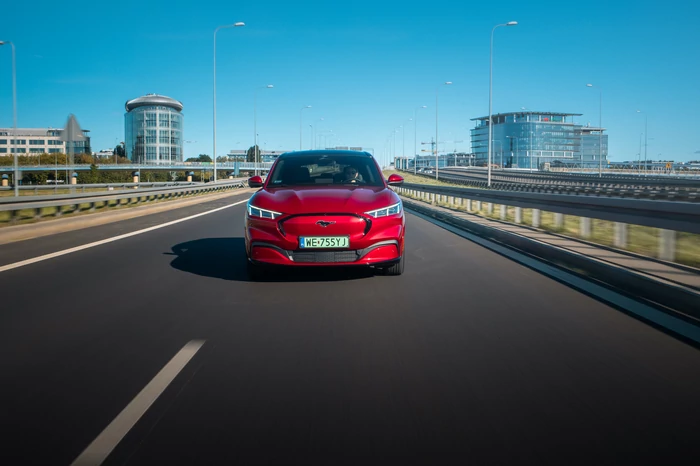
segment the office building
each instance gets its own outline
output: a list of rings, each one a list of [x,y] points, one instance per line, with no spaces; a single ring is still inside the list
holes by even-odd
[[[13,132],[13,128],[0,128],[0,156],[8,156],[14,153],[21,155],[35,155],[61,153],[67,153],[67,143],[61,139],[64,130],[60,128],[17,128],[16,133],[16,138],[12,138]],[[72,142],[75,154],[91,154],[90,137],[88,136],[89,130],[82,130],[85,137],[83,141]]]
[[[573,118],[582,114],[568,113],[523,111],[493,115],[492,144],[492,163],[502,167],[519,168],[543,168],[547,166],[568,166],[582,168],[599,167],[599,146],[603,167],[607,166],[608,148],[608,136],[603,128],[578,125],[573,122]],[[477,165],[487,165],[488,156],[489,116],[472,119],[477,125],[471,130],[472,150]]]
[[[149,94],[126,102],[125,127],[126,156],[133,162],[151,164],[178,162],[183,161],[183,122],[184,117],[181,112],[184,108],[182,103],[169,97],[155,94]]]

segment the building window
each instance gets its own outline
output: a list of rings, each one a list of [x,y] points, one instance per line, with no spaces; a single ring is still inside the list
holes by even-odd
[[[146,143],[149,144],[156,144],[156,130],[152,130],[148,129],[150,130],[146,130]]]
[[[16,148],[15,151],[17,153],[26,153],[26,148]]]
[[[160,136],[159,140],[161,144],[169,144],[170,142],[170,132],[167,130],[160,130]]]
[[[160,147],[159,150],[159,158],[162,160],[169,160],[170,156],[170,148],[168,147]]]
[[[6,146],[7,142],[7,139],[0,139],[0,144],[5,144]]]
[[[0,153],[7,153],[8,149],[6,148],[0,148]]]
[[[42,145],[42,147],[45,143],[45,140],[29,140],[29,145]]]
[[[47,141],[48,145],[63,145],[63,141],[59,140],[49,140]]]
[[[42,148],[30,148],[30,152],[33,153],[44,153],[44,149]]]
[[[54,148],[50,148],[48,151],[48,153],[52,154],[53,153],[61,153],[61,149]]]
[[[25,139],[20,139],[18,140],[13,140],[12,139],[11,144],[23,145],[25,145],[27,144],[27,140]]]

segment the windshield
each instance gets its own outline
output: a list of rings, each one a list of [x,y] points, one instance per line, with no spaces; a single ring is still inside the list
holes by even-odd
[[[281,158],[270,175],[269,187],[297,186],[306,185],[347,185],[384,186],[383,178],[371,156],[320,154],[315,155],[292,156]]]

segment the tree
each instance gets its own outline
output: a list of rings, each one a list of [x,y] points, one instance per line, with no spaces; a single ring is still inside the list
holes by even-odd
[[[124,148],[123,142],[115,147],[114,152],[118,157],[125,157],[126,155],[125,146]]]
[[[201,154],[197,157],[190,157],[185,160],[185,162],[194,162],[209,163],[213,162],[210,156],[206,154]]]
[[[252,146],[247,150],[246,157],[246,161],[249,162],[255,162],[255,152],[257,148],[257,151],[259,156],[260,152],[259,146]]]

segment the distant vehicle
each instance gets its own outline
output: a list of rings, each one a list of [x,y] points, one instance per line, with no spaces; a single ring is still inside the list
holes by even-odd
[[[63,184],[66,182],[63,180],[48,180],[47,179],[46,184]]]
[[[404,242],[405,220],[401,199],[389,186],[399,185],[404,181],[400,175],[392,174],[386,182],[373,156],[366,152],[330,150],[315,150],[283,154],[276,160],[265,182],[259,175],[248,179],[249,187],[262,187],[248,201],[245,219],[245,243],[250,279],[259,279],[271,265],[295,267],[322,266],[368,266],[381,270],[388,275],[401,275],[404,269]]]

